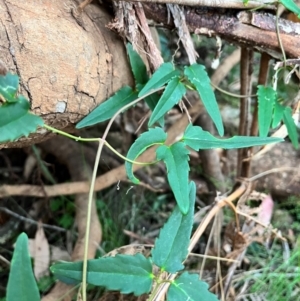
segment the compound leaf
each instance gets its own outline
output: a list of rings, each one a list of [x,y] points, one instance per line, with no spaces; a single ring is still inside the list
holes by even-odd
[[[210,80],[204,66],[198,64],[194,64],[188,67],[185,67],[184,73],[188,79],[195,87],[200,96],[205,108],[215,124],[217,129],[220,136],[223,136],[224,132],[223,122],[221,116],[215,96],[210,84]]]
[[[28,250],[28,239],[26,234],[22,232],[19,236],[17,240],[11,263],[9,278],[7,288],[7,292],[6,301],[40,301],[40,296],[38,288],[33,272],[32,268],[31,261]]]
[[[228,149],[241,148],[260,145],[271,144],[269,143],[280,142],[284,140],[282,138],[262,137],[235,136],[231,138],[227,139],[220,139],[215,137],[208,132],[203,130],[201,127],[197,126],[189,125],[186,130],[182,139],[188,146],[197,151],[200,149],[206,149],[221,148]]]
[[[145,257],[140,253],[133,255],[121,255],[119,254],[114,257],[108,257],[100,258],[88,261],[87,276],[87,283],[98,286],[102,286],[109,290],[117,290],[124,294],[133,293],[137,296],[146,293],[150,291],[153,279],[151,260]],[[71,263],[59,263],[52,266],[51,269],[52,273],[59,279],[64,282],[71,283],[82,282],[82,262],[73,262]]]
[[[208,284],[200,280],[198,274],[190,274],[187,272],[185,272],[182,274],[172,282],[167,294],[168,301],[197,301],[201,300],[206,301],[218,301],[217,296],[212,293],[208,291]]]
[[[167,82],[168,82],[175,76],[179,75],[181,73],[177,70],[174,70],[172,63],[164,63],[158,68],[144,87],[143,87],[138,96],[140,97],[144,95],[151,90],[154,90],[164,86]]]
[[[188,165],[189,157],[189,152],[186,148],[184,143],[180,142],[177,142],[170,146],[163,145],[158,147],[156,151],[157,159],[159,160],[163,160],[166,165],[167,169],[167,175],[169,183],[174,194],[175,198],[180,210],[183,214],[187,214],[189,207],[189,187],[188,183],[189,163]]]
[[[97,107],[89,114],[79,122],[76,126],[77,129],[81,128],[99,123],[109,119],[118,111],[123,107],[128,104],[137,99],[137,92],[132,89],[132,88],[128,86],[124,86],[119,90],[111,97]]]
[[[277,101],[275,101],[274,108],[273,119],[272,124],[272,128],[273,128],[277,127],[279,123],[283,118],[284,111],[286,107],[282,105]]]
[[[171,108],[181,100],[182,96],[186,93],[186,89],[184,85],[180,82],[180,78],[176,76],[169,81],[158,103],[154,109],[149,121],[148,126],[152,126],[155,122],[165,115]]]
[[[139,137],[136,140],[131,146],[128,152],[127,157],[128,159],[133,160],[134,160],[142,153],[148,148],[156,144],[162,144],[166,141],[167,135],[161,128],[157,127],[156,128],[150,129]],[[132,167],[132,163],[126,161],[125,163],[125,167],[128,178],[132,181],[137,184],[139,183],[139,180],[134,176]]]
[[[299,19],[300,17],[300,9],[297,5],[293,0],[279,0],[279,4],[280,3],[286,8],[290,11],[296,14]]]
[[[16,102],[10,103],[7,102],[0,106],[0,117],[1,115],[0,124],[0,142],[11,141],[15,140],[23,136],[28,136],[30,133],[35,132],[38,126],[42,126],[44,124],[42,118],[39,117],[28,112],[29,110],[29,103],[26,98],[20,95],[16,98]]]
[[[186,215],[184,216],[177,205],[168,220],[164,225],[160,232],[159,236],[156,240],[154,248],[152,251],[152,257],[154,264],[161,268],[163,270],[172,273],[174,273],[184,268],[183,262],[188,254],[188,249],[193,222],[194,206],[196,194],[196,187],[194,182],[189,183],[189,209]]]
[[[298,137],[297,128],[295,124],[295,122],[292,116],[292,112],[291,108],[287,107],[286,107],[283,114],[283,121],[287,129],[289,137],[290,138],[292,143],[295,148],[298,148]]]
[[[0,76],[0,93],[7,102],[14,102],[18,100],[15,97],[18,89],[19,83],[19,77],[10,73],[8,73],[4,76]]]
[[[259,133],[260,137],[267,137],[271,124],[273,114],[273,110],[277,94],[275,90],[271,87],[267,87],[260,85],[259,84],[257,93],[258,99],[258,113]]]
[[[128,52],[131,67],[135,80],[136,84],[141,84],[143,85],[149,80],[146,67],[143,61],[139,55],[133,48],[133,47],[129,42],[127,45],[127,54]]]

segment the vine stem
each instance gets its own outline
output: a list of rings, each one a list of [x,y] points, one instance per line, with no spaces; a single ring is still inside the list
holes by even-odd
[[[44,129],[45,128],[55,133],[57,133],[74,140],[76,141],[89,142],[101,142],[106,146],[114,153],[122,159],[130,163],[138,165],[151,165],[157,163],[157,161],[147,162],[140,162],[129,159],[121,154],[110,145],[107,141],[102,138],[83,138],[75,136],[74,136],[63,131],[59,130],[47,125],[44,125]]]
[[[242,95],[229,92],[219,87],[211,82],[211,86],[222,93],[224,93],[226,95],[231,96],[237,98],[241,98],[254,97],[258,96],[256,94]]]
[[[280,37],[279,21],[280,13],[280,8],[279,10],[280,4],[278,4],[276,14],[276,33],[279,45],[282,52],[283,59],[284,65],[285,68],[286,66],[286,56],[285,51],[283,46],[282,41]]]
[[[97,175],[97,171],[100,160],[101,155],[105,140],[112,125],[117,116],[125,110],[129,108],[139,102],[139,101],[152,94],[165,89],[165,87],[161,87],[151,91],[140,97],[118,110],[110,120],[101,139],[98,138],[99,144],[94,165],[93,171],[90,188],[88,202],[87,216],[86,227],[85,239],[84,252],[82,276],[82,297],[83,301],[87,301],[86,291],[87,285],[87,268],[89,240],[90,231],[91,217],[92,205],[95,183]]]

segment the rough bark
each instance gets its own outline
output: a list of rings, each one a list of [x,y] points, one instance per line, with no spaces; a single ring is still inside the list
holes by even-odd
[[[21,1],[17,0],[0,0],[0,58],[11,72],[18,74],[20,78],[20,92],[30,100],[32,112],[41,116],[47,124],[70,132],[78,121],[125,84],[132,84],[132,78],[123,43],[117,35],[105,27],[113,18],[97,3],[89,5],[81,15],[83,22],[81,27],[70,12],[77,4],[71,1],[51,0],[38,1],[34,0]],[[49,135],[41,128],[37,133],[33,134],[14,143],[1,144],[0,148],[7,147],[20,147],[39,142]]]
[[[190,7],[185,7],[185,16],[186,22],[191,32],[204,35],[211,36],[217,35],[226,40],[242,46],[268,53],[274,57],[281,58],[281,52],[276,33],[276,16],[270,13],[262,12],[255,12],[227,9],[219,9],[202,7],[198,8]],[[298,58],[300,45],[300,24],[285,20],[280,18],[279,23],[280,37],[287,56],[293,58]],[[169,19],[167,10],[164,5],[144,4],[145,11],[148,18],[152,19],[158,23],[163,24],[171,28],[175,26]]]

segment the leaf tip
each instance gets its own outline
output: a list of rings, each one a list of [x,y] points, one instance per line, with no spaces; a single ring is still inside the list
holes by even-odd
[[[135,178],[131,180],[133,181],[132,182],[135,184],[140,184],[140,180],[136,178]]]
[[[188,213],[189,209],[189,204],[190,203],[186,202],[182,204],[180,204],[179,208],[182,214],[185,215]]]

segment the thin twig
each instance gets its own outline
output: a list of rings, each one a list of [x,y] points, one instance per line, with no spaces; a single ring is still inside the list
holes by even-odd
[[[10,263],[6,258],[1,255],[0,256],[0,260],[2,261],[9,266],[10,266]]]
[[[260,178],[273,173],[277,173],[285,171],[299,171],[299,168],[289,167],[282,167],[280,168],[276,168],[265,171],[261,173],[250,178],[246,179],[246,181],[250,181],[251,182],[255,181]]]
[[[46,224],[41,223],[29,218],[25,217],[14,212],[4,207],[0,207],[0,211],[4,212],[16,218],[21,220],[35,225],[41,225],[45,228],[51,229],[54,230],[61,232],[66,232],[66,229],[57,226]]]

